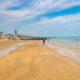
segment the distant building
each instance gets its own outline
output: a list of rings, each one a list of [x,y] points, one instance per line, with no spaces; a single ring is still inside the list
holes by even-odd
[[[2,32],[0,32],[0,37],[4,37],[4,33]]]
[[[18,31],[16,29],[15,31],[15,35],[18,35]]]
[[[4,36],[9,37],[14,37],[14,35],[12,34],[7,34]]]
[[[9,39],[15,39],[14,35],[12,34],[6,34],[5,36]]]

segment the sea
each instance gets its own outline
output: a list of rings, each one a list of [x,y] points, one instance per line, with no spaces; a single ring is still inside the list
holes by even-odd
[[[52,48],[56,48],[57,52],[61,54],[63,56],[65,56],[76,63],[80,64],[80,36],[75,36],[77,37],[56,37],[48,39],[46,45],[48,45],[48,47]]]

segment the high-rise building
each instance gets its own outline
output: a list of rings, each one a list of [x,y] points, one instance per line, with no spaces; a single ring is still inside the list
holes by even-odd
[[[16,29],[15,31],[15,35],[18,35],[18,31]]]

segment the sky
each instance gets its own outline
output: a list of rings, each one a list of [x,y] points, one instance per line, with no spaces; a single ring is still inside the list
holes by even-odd
[[[15,29],[17,29],[19,34],[22,34],[34,36],[48,37],[63,36],[80,36],[80,0],[0,0],[0,32],[8,33],[12,33],[13,34]]]

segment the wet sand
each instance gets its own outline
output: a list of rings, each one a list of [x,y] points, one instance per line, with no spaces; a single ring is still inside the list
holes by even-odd
[[[51,48],[55,48],[60,55],[61,53],[61,55],[66,57],[70,59],[72,61],[80,65],[80,52],[77,52],[74,47],[74,49],[68,48],[70,47],[66,47],[59,45],[57,45],[54,41],[55,44],[48,42],[46,42],[46,45]]]
[[[2,46],[0,50],[0,58],[6,56],[10,53],[18,48],[19,48],[19,46],[26,44],[34,44],[32,42],[28,41],[16,40],[2,40],[1,42],[3,43],[1,44]]]
[[[1,51],[8,48],[9,47],[11,47],[11,45],[14,45],[18,43],[24,42],[25,41],[18,40],[14,40],[2,39],[4,40],[0,40],[0,51]]]
[[[42,43],[40,43],[36,41],[34,41],[34,44],[26,44],[21,46],[14,51],[12,52],[7,56],[0,58],[0,80],[80,80],[80,66],[71,61],[67,58],[58,54],[56,50],[57,49],[53,49],[41,44]]]
[[[25,41],[19,40],[14,40],[2,39],[4,40],[0,40],[0,58],[4,56],[7,56],[9,53],[17,48],[18,48],[18,46],[24,43],[25,43]]]

